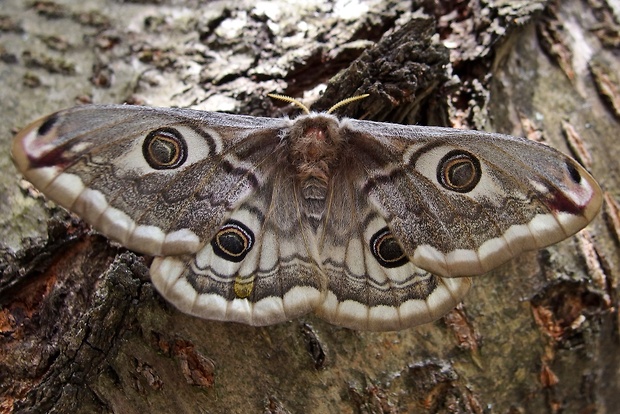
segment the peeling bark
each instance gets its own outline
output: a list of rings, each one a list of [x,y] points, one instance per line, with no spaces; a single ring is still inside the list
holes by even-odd
[[[0,218],[0,411],[8,413],[268,412],[272,413],[523,412],[613,412],[620,404],[617,268],[620,227],[618,81],[619,14],[610,0],[407,1],[201,2],[194,0],[129,1],[4,1],[0,16],[0,65],[2,134]],[[438,322],[400,332],[368,333],[334,327],[310,315],[299,320],[264,328],[199,320],[177,312],[154,291],[148,277],[149,257],[139,257],[89,230],[82,222],[43,200],[27,183],[21,182],[9,160],[10,136],[31,120],[57,109],[83,102],[189,106],[200,109],[259,115],[276,115],[293,110],[264,98],[270,92],[287,93],[321,110],[350,95],[369,92],[373,96],[344,108],[343,114],[376,120],[476,128],[533,137],[581,158],[606,190],[604,212],[586,231],[556,246],[523,255],[476,281],[472,292],[459,307]]]

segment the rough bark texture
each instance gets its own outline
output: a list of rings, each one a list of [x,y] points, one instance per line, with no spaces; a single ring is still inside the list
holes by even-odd
[[[399,412],[518,413],[614,413],[620,405],[620,349],[617,286],[620,234],[619,144],[620,93],[618,52],[620,11],[612,0],[529,1],[525,0],[401,1],[376,0],[239,2],[183,0],[28,1],[2,0],[0,12],[0,166],[4,179],[0,184],[0,411],[7,413],[242,413],[395,413]],[[523,255],[477,280],[465,302],[437,323],[393,333],[358,332],[331,326],[312,316],[265,328],[205,321],[181,314],[159,297],[148,280],[148,257],[140,257],[91,232],[83,223],[47,202],[19,178],[9,158],[12,133],[36,117],[81,102],[173,105],[257,115],[275,115],[288,110],[264,97],[269,92],[290,94],[321,109],[353,94],[368,92],[373,96],[342,109],[347,115],[378,120],[487,129],[531,137],[573,154],[593,172],[606,192],[604,211],[586,231],[556,246]]]

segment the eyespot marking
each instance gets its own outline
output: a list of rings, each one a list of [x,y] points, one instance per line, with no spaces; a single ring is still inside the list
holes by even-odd
[[[454,150],[447,153],[441,160],[437,168],[437,180],[443,187],[449,190],[464,193],[473,190],[481,179],[481,168],[479,160],[474,156],[466,151],[458,150]]]
[[[391,232],[386,226],[371,237],[370,244],[370,248],[373,255],[376,258],[380,265],[386,268],[394,268],[399,267],[407,263],[408,259],[404,252]]]
[[[165,127],[151,131],[146,137],[143,144],[143,155],[148,164],[153,168],[158,170],[165,169],[175,169],[184,164],[187,159],[188,153],[187,144],[181,133],[177,129]]]
[[[240,222],[234,220],[230,220],[216,233],[211,242],[212,247],[215,254],[223,259],[237,263],[242,261],[253,246],[255,237],[252,231],[246,226]]]

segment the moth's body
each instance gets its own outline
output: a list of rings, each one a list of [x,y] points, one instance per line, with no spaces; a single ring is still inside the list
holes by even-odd
[[[338,123],[334,116],[311,114],[302,122],[292,123],[286,135],[282,136],[281,162],[290,164],[291,171],[291,177],[294,181],[301,212],[306,219],[306,223],[317,233],[320,228],[325,216],[327,199],[332,178],[332,173],[340,160],[340,155],[342,140],[338,130]]]
[[[594,180],[576,162],[547,147],[518,138],[452,129],[408,126],[342,119],[326,114],[306,114],[293,120],[239,116],[188,110],[119,106],[70,108],[32,124],[16,137],[13,149],[14,161],[29,180],[55,201],[80,215],[97,229],[131,249],[156,256],[150,271],[157,289],[181,310],[207,318],[263,325],[287,320],[311,311],[336,324],[362,329],[383,330],[399,329],[435,320],[459,302],[470,286],[469,276],[482,274],[526,250],[543,247],[567,237],[586,225],[600,208],[601,192]]]

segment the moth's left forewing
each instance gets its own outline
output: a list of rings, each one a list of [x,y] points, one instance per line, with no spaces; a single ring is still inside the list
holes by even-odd
[[[384,124],[348,120],[354,132],[351,142],[366,168],[366,180],[362,185],[370,200],[387,221],[389,227],[415,265],[442,276],[462,276],[482,274],[524,251],[544,247],[557,242],[577,232],[593,219],[600,208],[602,198],[599,186],[587,171],[572,159],[549,147],[523,139],[503,135],[451,129]]]
[[[278,131],[287,121],[209,113],[199,111],[129,106],[84,106],[61,111],[31,124],[17,135],[13,144],[13,159],[23,175],[48,197],[77,214],[107,236],[136,251],[153,255],[193,253],[210,240],[232,210],[255,190],[263,177],[258,165],[271,155],[279,142]]]

